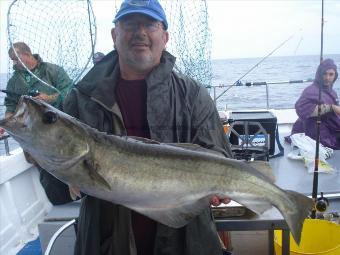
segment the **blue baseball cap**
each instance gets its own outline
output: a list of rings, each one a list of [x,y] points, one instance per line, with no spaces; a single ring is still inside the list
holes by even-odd
[[[120,8],[115,17],[113,21],[115,23],[121,19],[123,17],[129,14],[132,14],[137,13],[146,15],[150,17],[163,23],[165,30],[169,29],[168,28],[168,25],[165,13],[162,7],[158,1],[156,0],[124,0],[120,7]]]

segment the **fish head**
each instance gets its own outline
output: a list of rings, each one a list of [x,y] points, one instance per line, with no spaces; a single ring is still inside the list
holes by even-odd
[[[18,105],[14,114],[8,118],[0,120],[0,127],[2,127],[20,144],[24,151],[28,152],[39,165],[50,172],[54,170],[69,168],[89,152],[89,146],[81,126],[76,125],[72,117],[62,112],[43,101],[27,96],[22,96],[19,101]]]

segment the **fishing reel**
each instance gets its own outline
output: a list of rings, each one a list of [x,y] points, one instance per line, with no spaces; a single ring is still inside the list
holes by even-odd
[[[321,196],[318,198],[317,199],[315,203],[315,207],[316,211],[321,212],[325,212],[327,209],[329,205],[329,202],[327,198],[323,196],[323,192],[321,192]]]
[[[37,90],[30,90],[27,94],[28,96],[35,97],[39,95],[41,93]]]

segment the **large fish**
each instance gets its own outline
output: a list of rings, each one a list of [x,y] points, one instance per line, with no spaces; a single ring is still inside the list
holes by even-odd
[[[189,144],[163,144],[152,140],[110,135],[100,132],[80,122],[74,118],[56,109],[44,102],[25,96],[22,97],[14,115],[9,118],[0,121],[0,125],[19,142],[23,149],[29,153],[41,167],[69,185],[79,187],[82,192],[127,207],[151,218],[163,224],[176,228],[183,226],[209,206],[209,201],[213,195],[230,198],[259,214],[274,206],[281,212],[289,227],[296,242],[300,242],[302,228],[304,220],[310,212],[313,203],[311,199],[293,191],[285,191],[274,185],[269,178],[245,162],[226,158],[211,153],[197,145]]]

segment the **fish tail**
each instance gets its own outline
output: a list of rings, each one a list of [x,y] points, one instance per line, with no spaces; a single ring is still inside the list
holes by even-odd
[[[309,216],[313,206],[313,200],[304,195],[301,194],[294,191],[287,190],[286,193],[288,196],[289,200],[293,203],[294,207],[295,208],[287,208],[288,214],[284,215],[293,237],[296,243],[299,245],[301,240],[301,234],[305,218]]]

